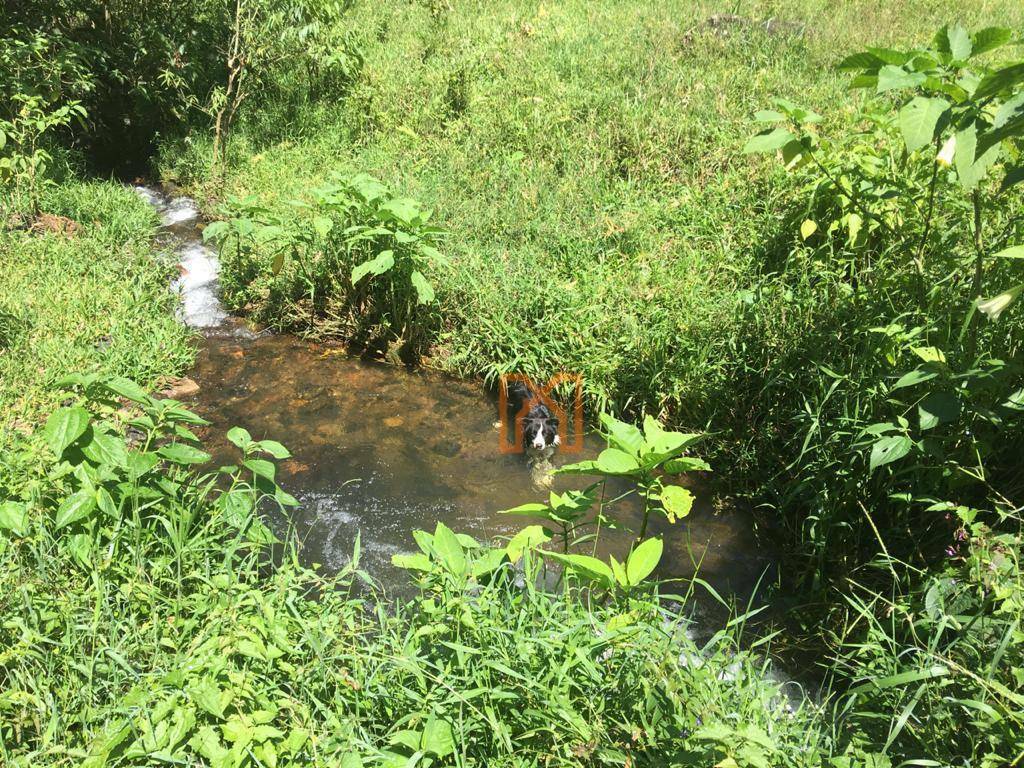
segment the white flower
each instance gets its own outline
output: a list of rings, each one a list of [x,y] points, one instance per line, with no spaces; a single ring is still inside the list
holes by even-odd
[[[952,164],[956,147],[956,136],[952,135],[944,144],[937,156],[937,162],[944,167],[948,167]]]
[[[988,316],[990,320],[998,320],[1000,314],[1016,300],[1024,290],[1024,283],[1015,287],[1003,292],[992,298],[978,303],[977,309]]]

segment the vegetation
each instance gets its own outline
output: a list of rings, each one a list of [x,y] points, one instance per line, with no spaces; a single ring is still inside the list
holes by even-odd
[[[705,4],[649,3],[335,3],[322,0],[201,0],[142,6],[39,1],[10,10],[0,42],[0,257],[0,759],[10,765],[436,765],[999,766],[1024,764],[1024,587],[1021,573],[1023,272],[1024,18],[1018,4],[996,2],[968,9],[907,3],[740,3],[731,15]],[[609,446],[596,460],[562,467],[586,486],[505,511],[535,520],[507,542],[476,542],[443,526],[411,534],[420,552],[396,557],[417,590],[406,603],[389,602],[358,561],[333,577],[311,571],[261,523],[263,511],[296,503],[274,480],[285,446],[231,429],[239,465],[212,470],[195,431],[202,417],[148,392],[190,362],[189,338],[174,321],[168,261],[152,249],[153,214],[129,191],[86,172],[149,162],[167,179],[189,186],[214,218],[205,235],[222,250],[224,300],[262,324],[493,382],[502,373],[580,372]],[[675,475],[711,466],[688,452],[698,440],[728,491],[747,497],[786,553],[785,586],[798,603],[794,627],[750,633],[744,611],[698,641],[684,618],[693,589],[656,581],[663,543],[646,535],[650,514],[683,519],[693,501]],[[643,499],[643,522],[624,561],[596,557],[600,532],[618,524],[610,477]],[[809,645],[820,660],[822,688],[813,693],[774,681],[778,642]]]

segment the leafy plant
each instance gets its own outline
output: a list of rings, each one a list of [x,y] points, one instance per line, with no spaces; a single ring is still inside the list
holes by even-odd
[[[399,345],[412,357],[422,352],[430,338],[434,320],[429,310],[435,302],[435,290],[425,274],[448,262],[436,246],[445,232],[430,223],[430,213],[414,200],[397,196],[378,181],[365,174],[335,176],[331,182],[312,191],[311,200],[294,200],[288,214],[275,214],[252,198],[230,202],[228,219],[207,225],[203,238],[219,241],[222,255],[244,282],[242,286],[227,282],[228,298],[237,290],[246,295],[262,287],[249,283],[257,274],[270,283],[268,289],[294,312],[345,316],[344,336],[358,343],[382,345],[389,350]]]
[[[561,474],[594,474],[606,478],[623,478],[634,484],[643,504],[643,519],[636,538],[638,543],[645,538],[651,511],[658,511],[673,523],[689,514],[693,501],[691,492],[683,486],[665,482],[665,475],[673,475],[696,470],[710,471],[710,467],[703,460],[682,455],[688,447],[701,439],[702,435],[694,433],[682,433],[664,429],[657,420],[648,415],[644,418],[643,430],[602,413],[601,420],[608,446],[596,459],[563,466],[557,471]]]

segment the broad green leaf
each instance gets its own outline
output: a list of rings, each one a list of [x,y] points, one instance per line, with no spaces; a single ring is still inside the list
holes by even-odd
[[[873,73],[878,71],[886,62],[878,56],[870,52],[865,51],[849,55],[839,63],[838,69],[842,71],[852,71],[865,70]]]
[[[664,465],[664,469],[666,473],[671,475],[694,471],[712,471],[711,467],[707,462],[702,459],[694,457],[677,457],[667,461]]]
[[[173,444],[162,446],[157,450],[157,454],[163,458],[173,463],[182,465],[203,463],[210,460],[211,455],[195,447],[180,443],[173,443]]]
[[[923,431],[931,429],[940,424],[955,422],[960,416],[960,401],[953,392],[939,391],[928,394],[918,405],[920,429]]]
[[[408,570],[417,570],[425,572],[429,572],[433,569],[433,565],[430,559],[425,554],[419,553],[411,554],[393,554],[391,560],[392,564],[397,567]]]
[[[417,299],[419,304],[426,304],[432,302],[435,297],[434,291],[431,285],[420,271],[416,270],[411,273],[411,282],[417,293]]]
[[[406,225],[411,225],[417,222],[421,214],[421,208],[417,201],[407,198],[395,198],[379,206],[379,211],[400,222]]]
[[[261,440],[256,443],[256,448],[278,460],[290,458],[291,454],[285,446],[279,442],[274,440]]]
[[[614,446],[625,452],[634,456],[638,456],[644,445],[644,435],[637,427],[621,421],[606,413],[602,413],[600,419],[608,439]]]
[[[545,557],[549,557],[560,561],[570,570],[577,575],[587,580],[597,582],[603,586],[609,587],[614,584],[614,575],[610,567],[602,561],[591,556],[576,554],[566,554],[555,552],[544,552]]]
[[[759,134],[748,140],[743,149],[743,153],[747,154],[771,152],[778,150],[796,138],[789,130],[779,127],[770,131]]]
[[[191,700],[200,708],[221,720],[225,711],[233,698],[233,694],[230,689],[222,689],[211,675],[207,675],[189,685],[187,692]]]
[[[320,237],[324,237],[330,233],[333,228],[334,224],[333,220],[329,217],[323,216],[315,216],[312,221],[313,228]]]
[[[351,279],[353,284],[357,284],[360,280],[368,274],[380,275],[391,269],[395,263],[393,251],[386,250],[379,253],[375,258],[362,263],[353,268]]]
[[[988,98],[1024,82],[1024,61],[1003,68],[984,77],[972,96],[976,101]]]
[[[877,94],[892,90],[916,87],[923,84],[927,78],[925,73],[909,72],[901,66],[887,64],[878,71],[878,82],[876,88]]]
[[[614,556],[610,556],[609,563],[615,580],[619,586],[625,589],[631,586],[626,570],[623,564],[620,564]]]
[[[229,231],[229,226],[227,222],[223,221],[216,221],[210,223],[204,227],[202,234],[204,242],[208,242],[212,240],[222,239]]]
[[[949,110],[949,103],[942,98],[917,96],[905,105],[899,112],[899,124],[908,152],[914,152],[932,143],[939,120]]]
[[[228,430],[226,437],[230,442],[244,451],[251,445],[253,441],[249,432],[245,429],[241,427],[235,426]]]
[[[10,531],[16,536],[22,537],[28,534],[28,506],[24,504],[8,500],[0,503],[0,530],[5,530]]]
[[[1005,192],[1011,188],[1024,181],[1024,164],[1008,170],[1004,178],[1000,188],[1000,193]]]
[[[898,460],[906,456],[913,446],[913,441],[905,435],[890,435],[881,438],[873,444],[869,462],[869,471],[873,471],[880,467]]]
[[[627,475],[637,470],[639,466],[637,459],[621,450],[614,448],[607,448],[600,453],[596,462],[596,467],[601,473],[615,475]]]
[[[90,423],[90,415],[84,408],[78,407],[61,408],[53,412],[48,418],[43,429],[43,436],[47,444],[58,458],[62,456],[67,447],[84,434]]]
[[[975,57],[1003,46],[1010,42],[1013,36],[1012,30],[1002,27],[989,27],[980,30],[973,35],[972,40],[972,49],[971,56]]]
[[[947,37],[949,45],[949,50],[954,61],[964,61],[971,56],[972,48],[972,42],[971,37],[965,28],[957,23],[947,28]]]
[[[89,533],[79,532],[72,535],[66,538],[66,545],[73,557],[82,567],[87,568],[91,567],[92,563],[92,537]]]
[[[511,538],[505,548],[505,552],[510,562],[517,563],[525,550],[537,548],[549,541],[551,537],[543,526],[533,525],[522,529]]]
[[[669,518],[670,522],[674,523],[677,519],[686,517],[692,509],[694,499],[691,492],[682,486],[672,485],[667,485],[662,488],[659,498]]]
[[[989,167],[999,158],[999,145],[993,145],[979,157],[975,156],[978,144],[977,123],[972,123],[967,127],[957,133],[956,146],[954,154],[954,163],[961,186],[968,191],[974,189],[987,173]]]
[[[1018,299],[1024,289],[1024,284],[1021,284],[999,294],[987,300],[978,303],[977,309],[987,316],[992,321],[998,320],[1002,313]]]
[[[276,479],[276,465],[269,461],[264,459],[254,459],[243,460],[242,465],[252,471],[255,476],[264,478],[272,482]]]
[[[58,508],[55,518],[55,531],[86,518],[96,507],[96,494],[85,489],[81,489],[66,498]]]
[[[1019,245],[1010,247],[995,253],[990,258],[1023,259],[1024,259],[1024,245]]]
[[[146,391],[139,385],[129,379],[122,377],[114,377],[102,382],[102,386],[109,391],[134,402],[143,404],[149,402],[150,398]]]
[[[910,350],[923,361],[927,363],[946,363],[946,358],[944,352],[939,348],[932,346],[925,346],[921,347],[914,347]]]
[[[512,514],[530,516],[535,516],[548,517],[549,509],[548,505],[537,502],[533,502],[520,505],[516,507],[504,510],[500,510],[498,514]]]
[[[121,468],[127,468],[128,460],[128,452],[123,438],[117,435],[94,432],[91,440],[82,447],[82,453],[89,459],[97,464],[104,464]]]
[[[449,571],[456,575],[463,575],[466,570],[466,562],[464,550],[453,531],[439,521],[436,526],[433,538],[433,548],[440,561]]]
[[[190,747],[207,761],[211,768],[234,768],[235,763],[228,748],[224,746],[215,730],[208,725],[199,729],[188,742]]]
[[[858,213],[850,213],[845,217],[847,223],[849,243],[852,245],[856,244],[857,238],[863,226],[863,219]]]
[[[916,385],[934,378],[938,375],[936,372],[918,368],[905,374],[896,381],[890,389],[895,390]]]
[[[420,748],[425,752],[443,758],[453,753],[455,749],[455,743],[450,723],[431,714],[424,725],[420,744]]]
[[[658,538],[652,538],[644,541],[637,546],[629,556],[626,565],[626,572],[630,585],[636,585],[642,582],[657,566],[662,556],[663,550],[663,541]]]

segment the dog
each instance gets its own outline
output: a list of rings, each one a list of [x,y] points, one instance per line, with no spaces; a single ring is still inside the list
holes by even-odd
[[[516,419],[525,406],[529,404],[529,409],[522,420],[523,449],[530,466],[549,465],[556,449],[560,445],[559,428],[559,419],[553,415],[548,407],[536,397],[523,382],[516,381],[509,384],[508,391],[509,415],[510,419]]]

